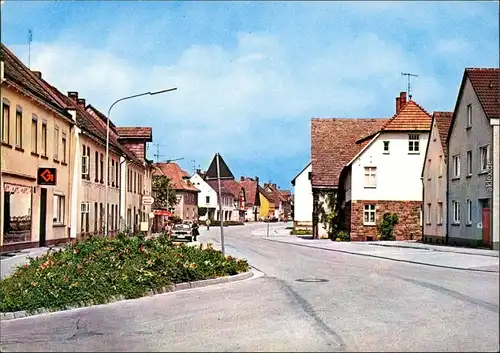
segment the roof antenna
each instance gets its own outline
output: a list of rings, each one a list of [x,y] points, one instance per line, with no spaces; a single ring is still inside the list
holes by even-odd
[[[156,145],[156,149],[157,151],[155,155],[154,153],[154,157],[156,157],[156,163],[159,163],[159,157],[165,156],[161,154],[160,153],[160,144],[156,143],[158,144],[154,144]]]
[[[29,54],[28,61],[28,67],[31,71],[31,64],[30,66],[31,60],[31,44],[33,37],[33,31],[34,30],[30,29],[28,31],[28,56]]]
[[[401,73],[402,76],[407,76],[408,81],[407,86],[407,93],[410,101],[412,99],[411,90],[411,81],[410,83],[411,77],[418,77],[418,75],[410,73]]]

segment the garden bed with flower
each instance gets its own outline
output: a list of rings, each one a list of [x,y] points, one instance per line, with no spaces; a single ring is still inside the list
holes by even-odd
[[[248,271],[250,267],[245,260],[237,259],[224,255],[210,245],[201,245],[196,247],[173,243],[163,236],[147,239],[141,236],[119,236],[115,238],[106,238],[98,237],[69,245],[57,252],[52,251],[41,257],[30,259],[28,264],[20,267],[10,276],[0,280],[0,312],[24,311],[31,313],[41,309],[52,311],[75,307],[107,303],[117,298],[130,299],[164,291],[174,284],[234,275]]]

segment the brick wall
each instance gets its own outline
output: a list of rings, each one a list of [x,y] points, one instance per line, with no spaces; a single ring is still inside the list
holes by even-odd
[[[349,233],[350,230],[351,222],[351,211],[352,205],[351,201],[347,201],[345,204],[344,212],[345,220],[344,218],[345,224]]]
[[[348,226],[352,241],[360,241],[373,240],[377,240],[378,233],[376,225],[363,225],[364,204],[376,204],[376,220],[377,226],[381,221],[384,213],[389,212],[396,213],[399,218],[399,222],[394,228],[394,234],[397,240],[420,240],[422,232],[420,224],[420,212],[421,202],[417,201],[353,201],[350,205],[350,223],[346,223]],[[346,206],[346,220],[349,220],[347,217],[347,203]]]

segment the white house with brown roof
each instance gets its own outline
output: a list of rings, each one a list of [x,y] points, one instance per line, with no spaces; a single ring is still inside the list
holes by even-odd
[[[300,171],[291,182],[294,187],[294,197],[293,228],[312,228],[313,198],[311,179],[312,169],[311,163],[308,163],[307,166]]]
[[[500,123],[499,80],[500,70],[496,68],[467,68],[464,73],[447,138],[447,153],[449,161],[447,173],[448,185],[447,193],[448,199],[447,243],[450,244],[486,247],[498,249],[500,237]]]
[[[423,203],[422,212],[423,226],[422,239],[424,242],[444,244],[446,235],[447,207],[446,197],[447,175],[446,140],[451,122],[452,112],[434,112],[431,124],[431,128],[430,137],[427,144],[421,176],[423,188]]]
[[[394,229],[394,234],[397,240],[421,238],[421,213],[422,193],[421,174],[432,118],[425,110],[412,100],[406,101],[406,93],[402,92],[396,101],[396,114],[383,125],[376,133],[358,140],[357,145],[367,143],[345,166],[341,178],[344,191],[344,203],[346,219],[346,227],[351,236],[351,240],[377,240],[378,233],[377,228],[386,212],[398,214],[399,222]]]

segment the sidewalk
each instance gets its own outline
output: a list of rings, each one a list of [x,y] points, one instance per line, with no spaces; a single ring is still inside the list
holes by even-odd
[[[333,242],[328,239],[320,239],[314,240],[288,236],[275,236],[269,237],[263,236],[260,238],[270,241],[326,250],[330,251],[377,258],[423,265],[464,270],[470,270],[484,272],[499,272],[499,260],[498,255],[493,257],[493,252],[487,257],[481,252],[488,251],[483,249],[463,249],[451,248],[452,251],[435,250],[429,246],[420,247],[418,243],[412,243],[416,245],[402,246],[398,244],[373,244],[373,242]],[[455,250],[469,250],[470,252],[457,251]],[[474,250],[479,251],[478,253],[472,253]]]
[[[18,252],[13,256],[2,256],[0,263],[0,279],[8,275],[14,271],[16,267],[21,266],[29,262],[28,258],[32,258],[43,255],[49,251],[49,247],[43,247],[39,248],[34,248],[22,250]],[[58,251],[63,246],[55,246],[51,248],[55,251]]]

